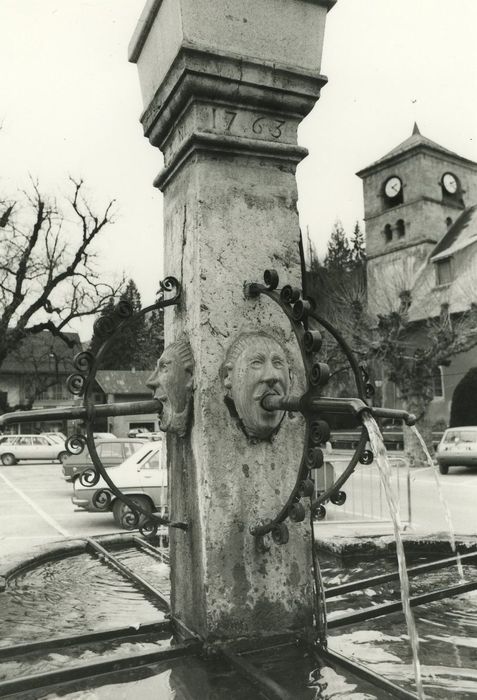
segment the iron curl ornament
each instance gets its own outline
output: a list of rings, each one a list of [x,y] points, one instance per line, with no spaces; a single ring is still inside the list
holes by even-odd
[[[325,458],[323,446],[330,438],[330,429],[325,417],[329,414],[344,414],[353,415],[360,419],[367,412],[376,417],[388,417],[402,420],[412,426],[416,420],[415,416],[404,411],[372,407],[368,402],[375,392],[364,367],[359,364],[353,352],[342,335],[331,323],[316,312],[316,302],[310,297],[304,298],[300,289],[287,285],[279,289],[279,277],[277,271],[271,269],[264,272],[264,284],[246,283],[244,287],[246,299],[256,299],[262,295],[269,298],[278,305],[288,318],[297,341],[305,371],[306,391],[300,396],[283,397],[269,394],[262,399],[262,407],[269,411],[299,412],[304,416],[306,425],[303,450],[294,485],[287,500],[273,518],[260,519],[250,527],[250,532],[259,542],[260,548],[265,547],[263,537],[269,533],[276,544],[287,544],[289,536],[286,520],[297,522],[305,520],[306,512],[301,499],[309,498],[311,519],[323,519],[325,512],[324,503],[330,501],[337,505],[343,505],[347,495],[341,489],[355,469],[358,463],[369,464],[373,461],[373,453],[367,448],[369,439],[366,427],[362,424],[360,437],[351,459],[341,475],[314,497],[315,492],[314,471],[324,468]],[[322,392],[330,377],[330,370],[327,364],[319,360],[318,354],[322,348],[323,338],[320,328],[329,333],[340,347],[350,366],[356,387],[356,398],[336,398],[324,396]]]
[[[125,524],[130,530],[138,527],[142,534],[149,537],[155,535],[159,526],[164,525],[186,529],[186,522],[173,522],[163,514],[151,513],[133,499],[125,495],[116,485],[102,463],[97,451],[93,434],[93,423],[96,416],[126,415],[144,412],[154,412],[161,413],[162,405],[159,399],[106,405],[95,405],[93,391],[96,374],[104,355],[117,336],[140,318],[154,310],[177,304],[180,298],[180,285],[175,277],[166,277],[160,284],[160,294],[157,302],[135,313],[131,304],[125,300],[119,301],[112,314],[99,318],[94,325],[94,336],[103,342],[94,356],[90,351],[79,353],[75,358],[74,364],[78,372],[68,379],[68,386],[73,393],[82,395],[83,401],[86,436],[74,435],[67,442],[67,450],[74,454],[79,454],[86,445],[94,465],[81,474],[80,481],[83,486],[95,486],[102,477],[108,488],[102,488],[94,495],[93,502],[96,508],[105,511],[109,510],[114,498],[119,499],[126,507],[124,515]]]
[[[78,353],[74,359],[75,372],[67,378],[67,388],[76,396],[82,398],[82,405],[73,407],[11,412],[0,417],[0,426],[16,423],[29,422],[33,419],[45,421],[54,421],[60,419],[82,419],[86,428],[86,435],[76,434],[69,437],[65,443],[66,450],[71,454],[80,454],[87,445],[94,466],[80,476],[82,485],[95,486],[101,477],[108,487],[99,490],[95,498],[95,504],[99,509],[108,510],[114,496],[126,505],[127,524],[131,529],[140,525],[139,530],[146,536],[154,535],[161,524],[186,530],[188,525],[183,522],[173,522],[168,517],[147,511],[132,499],[123,494],[116,486],[103,465],[97,452],[93,435],[93,422],[96,417],[131,415],[143,413],[162,413],[162,403],[158,399],[110,404],[95,405],[93,391],[96,374],[103,356],[108,347],[123,330],[149,312],[177,304],[180,300],[181,290],[178,280],[171,276],[161,281],[158,299],[155,303],[135,313],[130,303],[124,300],[119,301],[112,314],[99,318],[94,325],[94,336],[102,342],[95,356],[90,350]]]

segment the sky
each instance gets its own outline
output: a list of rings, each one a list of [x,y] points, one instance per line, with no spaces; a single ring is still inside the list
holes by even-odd
[[[105,278],[123,275],[136,281],[145,306],[152,303],[162,274],[162,194],[151,185],[162,165],[162,154],[145,140],[139,120],[142,106],[136,66],[127,62],[128,45],[145,0],[0,0],[0,191],[9,193],[26,185],[30,176],[38,180],[43,191],[59,195],[68,193],[68,176],[85,179],[90,201],[99,209],[112,199],[116,200],[115,223],[101,237],[99,247]],[[307,231],[322,257],[334,222],[339,218],[350,235],[357,220],[363,226],[362,184],[356,173],[410,136],[415,120],[423,135],[477,162],[477,0],[347,0],[339,0],[328,15],[321,72],[329,78],[318,103],[299,128],[299,143],[309,149],[309,155],[297,168],[300,226]],[[91,330],[88,324],[76,328],[85,340]]]

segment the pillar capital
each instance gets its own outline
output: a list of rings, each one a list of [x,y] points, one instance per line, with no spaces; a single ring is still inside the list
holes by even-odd
[[[306,1],[274,0],[271,4],[233,0],[153,0],[147,4],[130,46],[130,60],[138,64],[144,107],[141,119],[145,135],[164,152],[164,168],[154,183],[163,190],[178,167],[198,150],[250,154],[298,163],[307,155],[306,149],[297,146],[297,126],[314,106],[327,79],[319,73],[326,12],[333,3],[323,0]]]

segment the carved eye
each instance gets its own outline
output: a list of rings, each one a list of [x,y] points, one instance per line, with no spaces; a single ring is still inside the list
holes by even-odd
[[[273,366],[280,369],[284,367],[285,365],[284,361],[280,358],[278,357],[273,359]]]
[[[262,359],[258,358],[252,360],[250,364],[251,367],[255,369],[258,369],[262,367],[264,363]]]

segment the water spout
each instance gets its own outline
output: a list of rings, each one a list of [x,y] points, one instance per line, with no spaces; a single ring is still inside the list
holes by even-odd
[[[436,482],[439,498],[442,505],[448,528],[450,545],[452,550],[456,556],[456,564],[460,579],[463,581],[465,580],[463,568],[459,553],[457,551],[455,536],[455,531],[453,525],[452,519],[448,504],[444,496],[440,478],[435,468],[434,463],[424,439],[416,427],[412,425],[411,429],[417,438],[423,450],[430,469]]]
[[[414,674],[417,693],[419,700],[425,700],[419,656],[419,639],[410,603],[410,591],[403,543],[401,535],[402,527],[398,508],[391,485],[391,471],[383,439],[376,422],[369,413],[363,411],[362,416],[368,434],[388,503],[393,525],[396,544],[396,551],[401,587],[401,599],[412,652]]]

